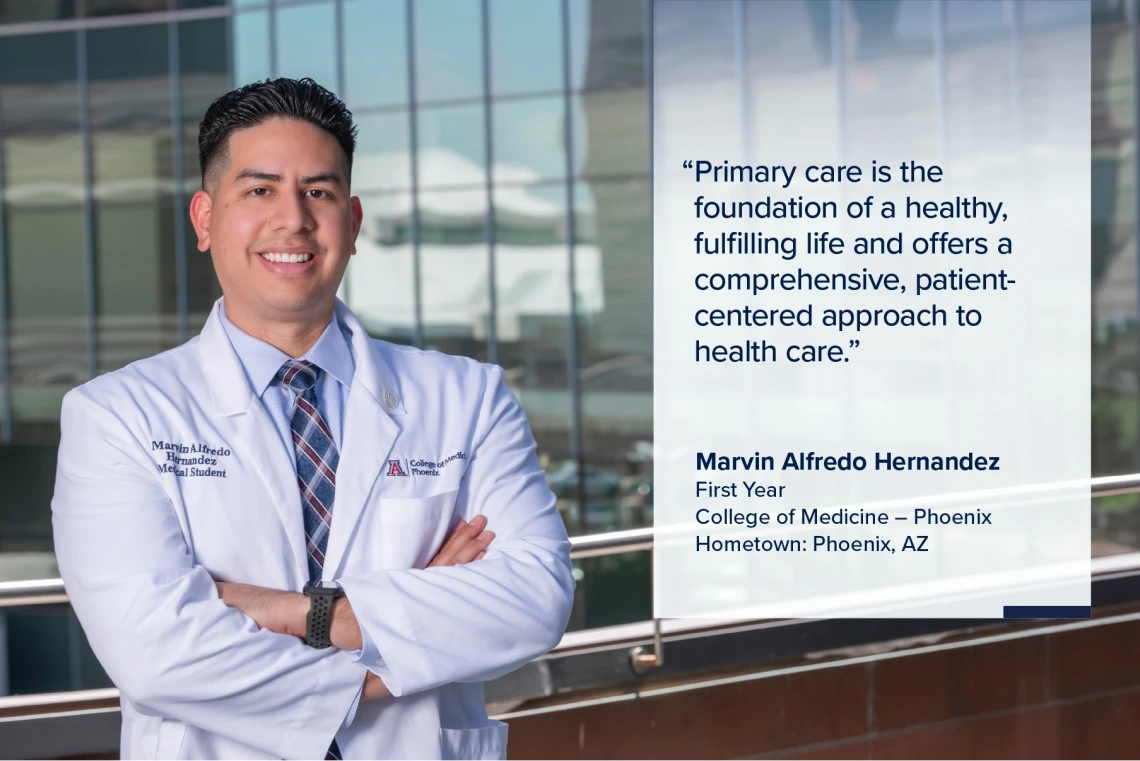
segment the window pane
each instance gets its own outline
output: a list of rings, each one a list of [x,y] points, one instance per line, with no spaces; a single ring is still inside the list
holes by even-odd
[[[639,86],[645,86],[645,61],[644,38],[645,14],[643,0],[607,0],[603,2],[591,2],[587,0],[571,0],[571,63],[572,85],[575,89]],[[695,14],[703,15],[732,10],[728,3],[717,3],[720,9],[701,7]]]
[[[0,519],[0,553],[38,553],[34,555],[15,556],[0,554],[0,581],[58,577],[58,570],[50,554],[52,547],[50,503],[54,487],[57,447],[55,443],[27,443],[0,447]]]
[[[75,0],[8,0],[0,4],[0,24],[33,22],[38,21],[57,20],[74,17],[75,13]]]
[[[188,219],[188,206],[192,194],[200,188],[200,173],[197,151],[198,125],[214,99],[230,89],[230,73],[228,69],[228,52],[229,38],[226,19],[206,19],[180,24],[179,29],[183,134],[184,208],[173,211],[185,220],[185,248],[187,260],[187,286],[189,294],[189,324],[191,334],[198,333],[220,292],[209,254],[197,251],[194,230]]]
[[[558,499],[558,508],[571,533],[578,533],[579,517],[574,463],[571,457],[571,400],[568,388],[568,331],[570,308],[568,253],[566,240],[565,187],[561,183],[494,188],[496,223],[495,272],[497,359],[505,371],[505,378],[526,412],[538,446],[539,461],[547,471],[549,482]]]
[[[358,129],[357,148],[353,163],[352,184],[354,193],[364,193],[380,190],[407,189],[410,185],[411,173],[408,144],[409,117],[407,112],[401,111],[366,114],[354,119]]]
[[[1127,25],[1120,24],[1106,27],[1093,26],[1092,31],[1092,128],[1094,141],[1120,141],[1126,139],[1134,123],[1134,92],[1132,74],[1133,41]]]
[[[406,105],[408,100],[406,15],[404,0],[348,0],[343,7],[344,30],[345,79],[343,99],[354,109],[392,105]]]
[[[85,0],[84,7],[86,16],[90,17],[147,12],[159,12],[169,10],[168,0]]]
[[[79,124],[75,33],[0,38],[0,135],[4,154],[5,238],[9,283],[10,348],[14,435],[18,441],[53,443],[58,435],[58,410],[63,393],[87,379],[85,230],[82,210],[84,166]]]
[[[0,38],[0,136],[3,140],[4,164],[3,191],[8,205],[76,204],[83,199],[83,166],[82,143],[79,133],[78,90],[76,82],[76,40],[74,32]]]
[[[234,85],[239,86],[266,79],[270,76],[268,15],[266,11],[253,11],[235,14],[233,18]]]
[[[7,687],[9,693],[15,695],[95,689],[113,686],[98,662],[71,607],[65,604],[50,604],[7,607],[0,612],[0,626],[6,630],[8,657]],[[58,570],[48,575],[27,578],[43,578],[58,577]]]
[[[574,96],[575,146],[584,146],[584,152],[576,148],[575,164],[583,174],[598,176],[609,175],[644,175],[649,173],[649,121],[647,96],[644,88],[632,88],[588,92],[581,96]]]
[[[874,4],[860,1],[847,6],[847,20],[858,32],[848,36],[845,53],[848,60],[845,79],[845,140],[851,153],[844,158],[869,159],[886,134],[891,136],[894,150],[901,155],[913,155],[916,160],[928,160],[938,155],[939,115],[936,82],[937,71],[933,51],[933,6],[926,0],[909,0],[895,4]]]
[[[339,86],[336,75],[335,18],[332,3],[326,2],[315,5],[281,7],[276,11],[278,76],[297,78],[309,77],[326,88],[335,91]]]
[[[494,159],[493,176],[496,183],[527,183],[566,177],[564,112],[565,106],[563,95],[551,97],[506,100],[492,103],[492,124]],[[576,135],[575,147],[584,148],[584,135]]]
[[[434,187],[450,185],[479,185],[485,182],[486,165],[484,132],[484,113],[482,104],[473,105],[421,108],[417,114],[419,183],[421,187]]]
[[[88,46],[95,178],[95,242],[99,316],[98,371],[108,372],[177,344],[173,250],[173,159],[171,133],[170,90],[167,25],[150,25],[90,30]]]
[[[479,0],[416,0],[414,4],[417,98],[422,102],[482,96],[482,53],[481,12]]]
[[[170,130],[170,82],[168,72],[167,29],[164,24],[91,30],[88,34],[91,115],[95,193],[97,200],[153,200],[171,191],[172,165]]]
[[[587,528],[592,532],[618,530],[652,525],[653,468],[652,455],[652,326],[653,320],[651,258],[650,189],[647,180],[628,181],[596,181],[576,184],[575,249],[575,295],[578,315],[583,447],[586,457]]]
[[[492,95],[509,95],[563,90],[563,49],[561,4],[559,0],[493,0],[490,4],[490,28],[492,75]]]
[[[6,215],[7,249],[9,263],[13,404],[13,415],[19,432],[21,422],[35,430],[44,425],[57,426],[60,402],[65,391],[87,380],[86,309],[84,218],[81,207],[69,208],[9,209]]]
[[[486,241],[487,196],[484,188],[467,190],[423,191],[419,196],[420,228],[421,293],[425,348],[482,359],[486,359],[486,333],[489,314],[489,253]]]
[[[357,240],[357,254],[351,258],[340,296],[356,314],[371,335],[398,343],[411,344],[414,338],[415,323],[413,265],[411,234],[411,195],[406,193],[364,195],[361,199],[364,214],[361,230]]]
[[[173,251],[173,208],[169,202],[158,205],[122,205],[100,204],[96,216],[100,315],[99,354],[99,372],[107,372],[122,367],[131,362],[164,351],[178,343],[175,303],[175,273]]]

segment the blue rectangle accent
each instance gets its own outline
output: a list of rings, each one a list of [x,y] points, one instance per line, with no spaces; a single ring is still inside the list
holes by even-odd
[[[1058,619],[1086,619],[1091,618],[1091,606],[1007,606],[1003,606],[1003,618],[1008,619],[1037,619],[1041,618]]]

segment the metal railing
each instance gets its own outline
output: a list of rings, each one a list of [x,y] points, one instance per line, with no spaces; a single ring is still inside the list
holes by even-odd
[[[654,543],[654,527],[642,528],[571,537],[571,559],[579,559],[651,550]],[[67,598],[62,579],[58,578],[0,582],[0,606],[45,604],[66,602]],[[1092,497],[1097,498],[1127,494],[1140,493],[1140,472],[1124,475],[1093,478],[1089,482]]]

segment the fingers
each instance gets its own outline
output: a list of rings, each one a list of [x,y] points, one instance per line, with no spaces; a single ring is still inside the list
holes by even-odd
[[[488,520],[483,515],[477,515],[469,523],[459,520],[445,541],[443,545],[427,567],[455,565],[469,562],[490,543],[493,534],[488,538],[482,536]]]
[[[479,554],[483,553],[494,538],[494,533],[490,531],[484,531],[458,550],[454,558],[453,565],[464,564],[468,563],[476,559]]]

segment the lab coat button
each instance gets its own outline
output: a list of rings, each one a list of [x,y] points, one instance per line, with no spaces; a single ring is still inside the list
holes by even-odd
[[[398,398],[395,392],[391,390],[386,390],[383,395],[384,403],[390,408],[394,408],[398,406],[399,402]]]

